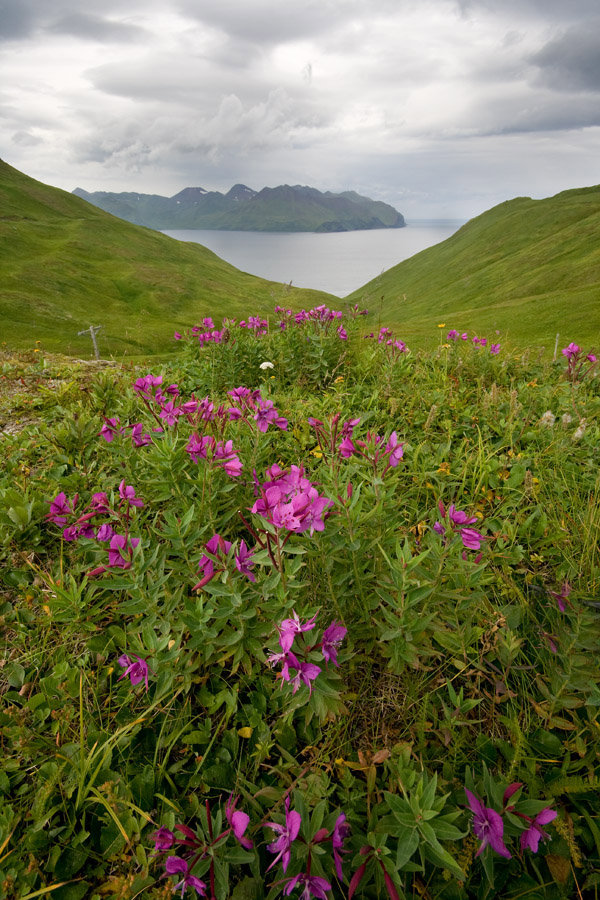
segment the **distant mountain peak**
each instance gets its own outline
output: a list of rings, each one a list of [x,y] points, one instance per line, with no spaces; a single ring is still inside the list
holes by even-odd
[[[170,198],[147,194],[94,192],[90,193],[78,188],[74,193],[91,203],[123,219],[158,230],[192,229],[292,232],[334,232],[403,227],[405,223],[402,215],[390,205],[352,192],[337,193],[320,191],[307,185],[280,185],[274,188],[266,187],[258,192],[244,184],[238,182],[225,194],[218,191],[208,191],[201,187],[187,187]]]
[[[226,194],[226,198],[237,202],[251,200],[256,196],[257,192],[243,184],[239,183],[234,185]]]
[[[208,193],[203,187],[187,187],[175,195],[170,198],[172,201],[185,202],[195,202],[204,196]]]

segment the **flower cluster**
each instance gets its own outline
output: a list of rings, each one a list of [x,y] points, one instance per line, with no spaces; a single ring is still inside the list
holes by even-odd
[[[199,569],[202,574],[201,580],[192,589],[197,590],[203,587],[213,579],[215,575],[227,570],[227,560],[233,545],[218,534],[216,534],[205,544],[205,552],[199,562]],[[250,581],[255,582],[255,577],[252,571],[254,564],[252,552],[247,546],[243,538],[238,548],[233,555],[233,561],[239,573],[247,576]]]
[[[343,314],[340,310],[332,310],[323,304],[306,311],[305,308],[294,314],[291,309],[285,309],[279,306],[275,306],[275,314],[280,316],[278,324],[280,329],[284,330],[290,325],[303,326],[307,324],[314,324],[318,326],[320,331],[328,331],[331,323],[342,318]]]
[[[469,340],[468,332],[461,333],[454,329],[451,329],[446,336],[447,340],[456,341],[460,340],[465,341]],[[477,347],[483,348],[488,345],[488,339],[484,337],[473,336],[471,339],[472,344]],[[500,351],[501,345],[497,343],[489,343],[489,348],[491,355],[497,355]]]
[[[288,422],[286,418],[280,416],[272,401],[268,399],[263,399],[258,389],[253,390],[240,386],[227,392],[238,405],[228,408],[227,412],[230,421],[240,420],[250,425],[252,420],[256,422],[256,427],[264,434],[271,424],[282,430],[287,430]]]
[[[476,794],[465,788],[468,803],[473,815],[473,832],[481,842],[476,855],[480,856],[488,845],[493,851],[507,859],[511,858],[511,854],[504,842],[504,815],[512,816],[511,821],[524,822],[528,825],[520,834],[519,841],[521,852],[528,848],[536,854],[540,840],[548,839],[549,835],[540,826],[548,824],[557,817],[557,811],[545,806],[533,817],[520,811],[514,802],[508,803],[522,788],[522,783],[516,782],[509,785],[504,792],[502,813],[497,812],[493,807],[486,807]]]
[[[324,632],[320,640],[310,645],[304,637],[292,652],[295,640],[315,628],[317,615],[303,623],[294,610],[293,617],[282,621],[278,627],[280,652],[273,653],[266,660],[272,667],[281,663],[282,668],[277,677],[290,683],[294,695],[302,684],[309,688],[309,693],[312,693],[312,683],[322,671],[321,666],[309,661],[309,654],[319,650],[326,664],[331,663],[338,668],[337,653],[340,645],[347,633],[347,629],[334,619]]]
[[[569,380],[574,383],[582,380],[591,373],[597,361],[597,356],[592,352],[585,353],[580,346],[572,342],[568,346],[562,349],[561,354],[567,358],[567,366],[566,375]]]
[[[78,495],[69,501],[64,492],[60,492],[50,504],[46,519],[63,528],[63,539],[70,542],[80,539],[90,539],[109,544],[107,565],[90,571],[89,575],[99,574],[110,568],[130,569],[132,556],[141,539],[129,537],[129,530],[131,507],[144,507],[144,501],[136,496],[133,486],[126,485],[123,479],[119,486],[119,502],[117,506],[112,505],[106,492],[96,492],[80,515],[75,514]],[[116,531],[114,525],[123,528],[124,534]],[[98,517],[105,517],[105,521],[98,521]]]
[[[459,533],[464,548],[470,550],[480,550],[481,545],[485,538],[480,532],[470,527],[468,527],[477,522],[477,517],[473,516],[469,516],[464,511],[458,510],[452,503],[446,512],[443,502],[440,500],[438,504],[438,509],[443,522],[436,521],[432,529],[446,541],[447,528]]]
[[[258,498],[250,511],[261,516],[276,528],[298,533],[309,531],[311,535],[316,531],[323,531],[325,518],[328,510],[333,504],[329,498],[320,496],[315,486],[304,474],[304,467],[294,465],[288,470],[283,470],[277,463],[266,470],[266,481],[260,484],[255,476],[255,488]]]
[[[233,448],[233,440],[218,441],[211,435],[205,435],[201,438],[195,431],[191,436],[185,449],[194,463],[198,463],[201,458],[221,468],[231,477],[238,477],[242,471],[242,464],[237,453]]]
[[[376,337],[374,331],[363,336],[367,339],[376,339],[378,345],[382,345],[385,349],[388,357],[390,361],[396,359],[403,354],[411,352],[403,341],[394,337],[393,329],[386,327],[381,327],[379,332]]]
[[[182,897],[188,887],[193,888],[199,896],[206,897],[208,889],[206,883],[192,873],[198,862],[210,857],[210,874],[211,888],[214,888],[214,866],[213,849],[226,840],[232,834],[238,843],[246,850],[253,848],[253,842],[245,836],[250,820],[248,815],[236,807],[239,798],[230,796],[225,807],[225,818],[229,826],[214,837],[209,801],[206,802],[209,835],[197,834],[186,825],[178,824],[173,827],[182,837],[178,836],[168,828],[161,826],[152,836],[155,846],[154,856],[159,855],[174,849],[178,850],[178,855],[168,856],[164,861],[165,875],[183,876],[173,885],[173,891],[181,890]]]
[[[405,443],[398,440],[397,432],[393,431],[386,440],[383,436],[369,431],[366,436],[366,440],[359,440],[353,437],[353,430],[360,420],[354,419],[346,423],[342,430],[342,440],[338,448],[340,456],[344,458],[349,458],[354,455],[362,457],[372,465],[375,473],[383,464],[382,477],[391,468],[396,468],[404,455],[404,447]]]

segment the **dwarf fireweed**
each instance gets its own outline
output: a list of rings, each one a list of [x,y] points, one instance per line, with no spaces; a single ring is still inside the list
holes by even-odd
[[[283,682],[291,683],[293,695],[304,684],[309,690],[309,696],[312,692],[312,684],[322,672],[322,667],[313,661],[318,652],[326,663],[338,667],[337,652],[348,630],[334,619],[324,632],[320,641],[307,635],[315,629],[317,615],[303,622],[293,610],[293,617],[283,620],[278,626],[280,652],[274,652],[267,657],[267,663],[273,667],[281,663],[281,669],[276,676]]]

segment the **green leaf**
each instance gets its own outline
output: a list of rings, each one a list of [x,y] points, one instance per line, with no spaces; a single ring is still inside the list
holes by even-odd
[[[396,867],[399,871],[411,858],[419,845],[420,839],[420,835],[416,828],[412,828],[401,826],[394,834],[398,841],[396,860]]]

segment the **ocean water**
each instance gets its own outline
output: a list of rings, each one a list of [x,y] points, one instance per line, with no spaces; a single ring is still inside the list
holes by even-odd
[[[168,230],[165,234],[179,240],[195,242],[203,245],[242,271],[270,280],[324,291],[343,298],[391,267],[425,249],[447,239],[465,223],[461,220],[410,220],[404,228],[355,231],[328,234],[198,230]]]

